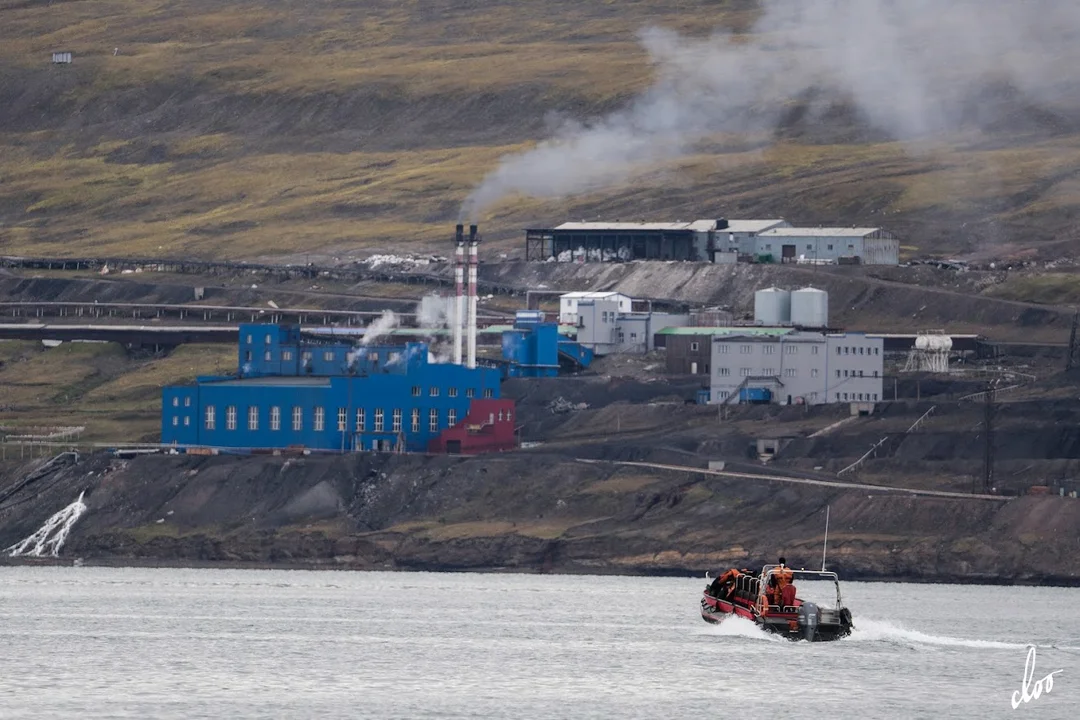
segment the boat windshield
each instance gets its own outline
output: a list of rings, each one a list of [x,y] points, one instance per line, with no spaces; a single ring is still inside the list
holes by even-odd
[[[788,567],[792,575],[792,582],[796,587],[798,597],[804,601],[811,602],[824,606],[838,609],[843,607],[838,577],[835,572],[795,569]],[[760,576],[762,588],[767,587],[769,577],[780,567],[777,565],[765,565]]]

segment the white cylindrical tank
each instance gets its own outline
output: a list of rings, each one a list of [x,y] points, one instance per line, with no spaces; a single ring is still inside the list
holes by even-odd
[[[792,292],[790,302],[791,323],[799,326],[817,328],[828,327],[828,295],[825,291],[809,287]]]
[[[791,323],[791,292],[774,287],[765,289],[755,292],[754,309],[755,324],[767,326],[785,325]]]

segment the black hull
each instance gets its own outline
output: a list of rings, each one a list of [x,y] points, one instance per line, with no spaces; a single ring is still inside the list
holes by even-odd
[[[711,624],[719,624],[729,617],[738,616],[751,621],[764,631],[792,640],[804,640],[812,642],[825,642],[838,640],[850,635],[853,629],[849,614],[844,609],[840,624],[820,624],[811,634],[800,627],[792,628],[793,617],[785,616],[776,617],[762,616],[741,605],[737,605],[707,596],[701,600],[701,614],[704,621]]]

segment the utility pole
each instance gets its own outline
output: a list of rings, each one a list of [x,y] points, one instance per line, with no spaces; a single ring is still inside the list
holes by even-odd
[[[1077,309],[1074,313],[1066,359],[1066,365],[1065,370],[1068,371],[1080,366],[1080,346],[1078,346],[1078,336],[1080,328],[1080,309]]]
[[[988,383],[985,394],[984,409],[984,451],[983,474],[983,492],[990,495],[993,485],[994,455],[995,446],[994,437],[995,393],[997,379]]]

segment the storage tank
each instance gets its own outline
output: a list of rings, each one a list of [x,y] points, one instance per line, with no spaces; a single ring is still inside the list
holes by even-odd
[[[828,295],[825,291],[809,287],[792,292],[790,300],[790,318],[793,325],[816,328],[828,327]]]
[[[754,309],[755,324],[767,326],[785,325],[791,323],[792,292],[774,287],[765,289],[755,292]]]

